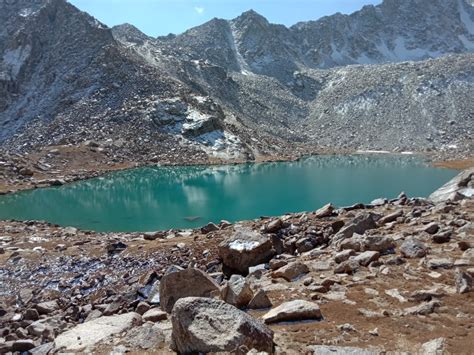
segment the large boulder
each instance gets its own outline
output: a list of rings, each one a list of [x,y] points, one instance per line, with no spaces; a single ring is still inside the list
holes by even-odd
[[[220,287],[212,278],[199,269],[190,268],[183,270],[178,270],[165,274],[161,280],[160,285],[160,298],[161,308],[170,314],[176,301],[181,298],[190,297],[211,297],[220,294]]]
[[[220,257],[222,258],[224,266],[232,270],[242,274],[247,274],[249,267],[268,262],[275,253],[272,242],[271,237],[266,235],[263,235],[250,229],[241,227],[235,227],[235,232],[231,237],[220,244],[218,249]]]
[[[70,352],[80,352],[89,349],[99,343],[106,338],[113,335],[121,333],[141,323],[141,317],[138,313],[133,312],[119,315],[102,317],[80,324],[73,328],[59,335],[55,340],[55,349]]]
[[[171,315],[172,328],[172,348],[179,353],[185,354],[194,353],[225,352],[240,354],[245,353],[250,349],[255,349],[262,352],[273,353],[273,332],[264,324],[231,305],[219,300],[214,299],[190,297],[181,299],[176,302]]]
[[[443,202],[451,200],[456,200],[461,199],[465,197],[474,197],[474,168],[466,170],[461,173],[437,190],[430,195],[429,198],[432,201],[436,203]]]
[[[319,306],[315,303],[303,300],[296,300],[294,301],[286,302],[275,308],[271,310],[262,317],[266,324],[285,321],[319,320],[323,317],[322,316]]]

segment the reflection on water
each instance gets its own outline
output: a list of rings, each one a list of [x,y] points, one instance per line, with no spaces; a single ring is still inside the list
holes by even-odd
[[[236,165],[232,166],[160,167],[141,168],[110,174],[104,177],[55,188],[49,188],[0,197],[0,219],[37,219],[99,231],[148,231],[161,229],[197,227],[211,221],[218,222],[223,219],[232,221],[256,218],[262,215],[278,215],[290,212],[313,210],[328,202],[341,206],[361,202],[368,202],[377,197],[393,197],[403,190],[411,196],[426,196],[455,175],[455,171],[430,167],[417,157],[409,156],[356,155],[352,156],[325,156],[313,157],[294,162]]]

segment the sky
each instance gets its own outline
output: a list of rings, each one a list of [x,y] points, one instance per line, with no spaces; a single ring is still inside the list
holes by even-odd
[[[321,17],[339,12],[344,13],[351,13],[368,4],[379,4],[382,0],[68,0],[74,5],[83,11],[87,12],[109,26],[127,23],[133,24],[143,32],[151,36],[166,35],[170,33],[178,34],[210,20],[215,17],[227,19],[235,18],[245,11],[252,9],[266,17],[270,22],[290,26],[300,21],[315,20]]]

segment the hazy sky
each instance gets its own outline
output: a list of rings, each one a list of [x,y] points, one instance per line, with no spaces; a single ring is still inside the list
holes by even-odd
[[[381,0],[68,0],[82,10],[87,12],[109,26],[120,24],[127,22],[134,25],[147,34],[152,36],[163,35],[170,33],[180,33],[190,28],[201,24],[215,17],[229,19],[235,18],[246,10],[253,9],[266,17],[270,22],[282,24],[289,26],[303,20],[314,20],[326,15],[330,15],[337,12],[350,13],[359,9],[364,5],[381,3]]]

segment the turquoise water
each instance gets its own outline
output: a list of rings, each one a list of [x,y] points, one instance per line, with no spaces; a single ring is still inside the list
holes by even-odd
[[[294,162],[251,164],[228,166],[156,167],[141,168],[109,174],[104,177],[83,181],[60,187],[39,189],[0,197],[0,219],[35,220],[44,220],[62,225],[97,231],[150,231],[174,228],[189,228],[201,226],[210,221],[217,222],[223,219],[233,221],[257,218],[261,216],[275,216],[290,212],[312,211],[329,202],[341,207],[360,202],[368,203],[378,197],[394,198],[403,190],[410,196],[425,197],[458,173],[453,170],[434,168],[419,158],[411,156],[355,155],[351,156],[317,156]]]

